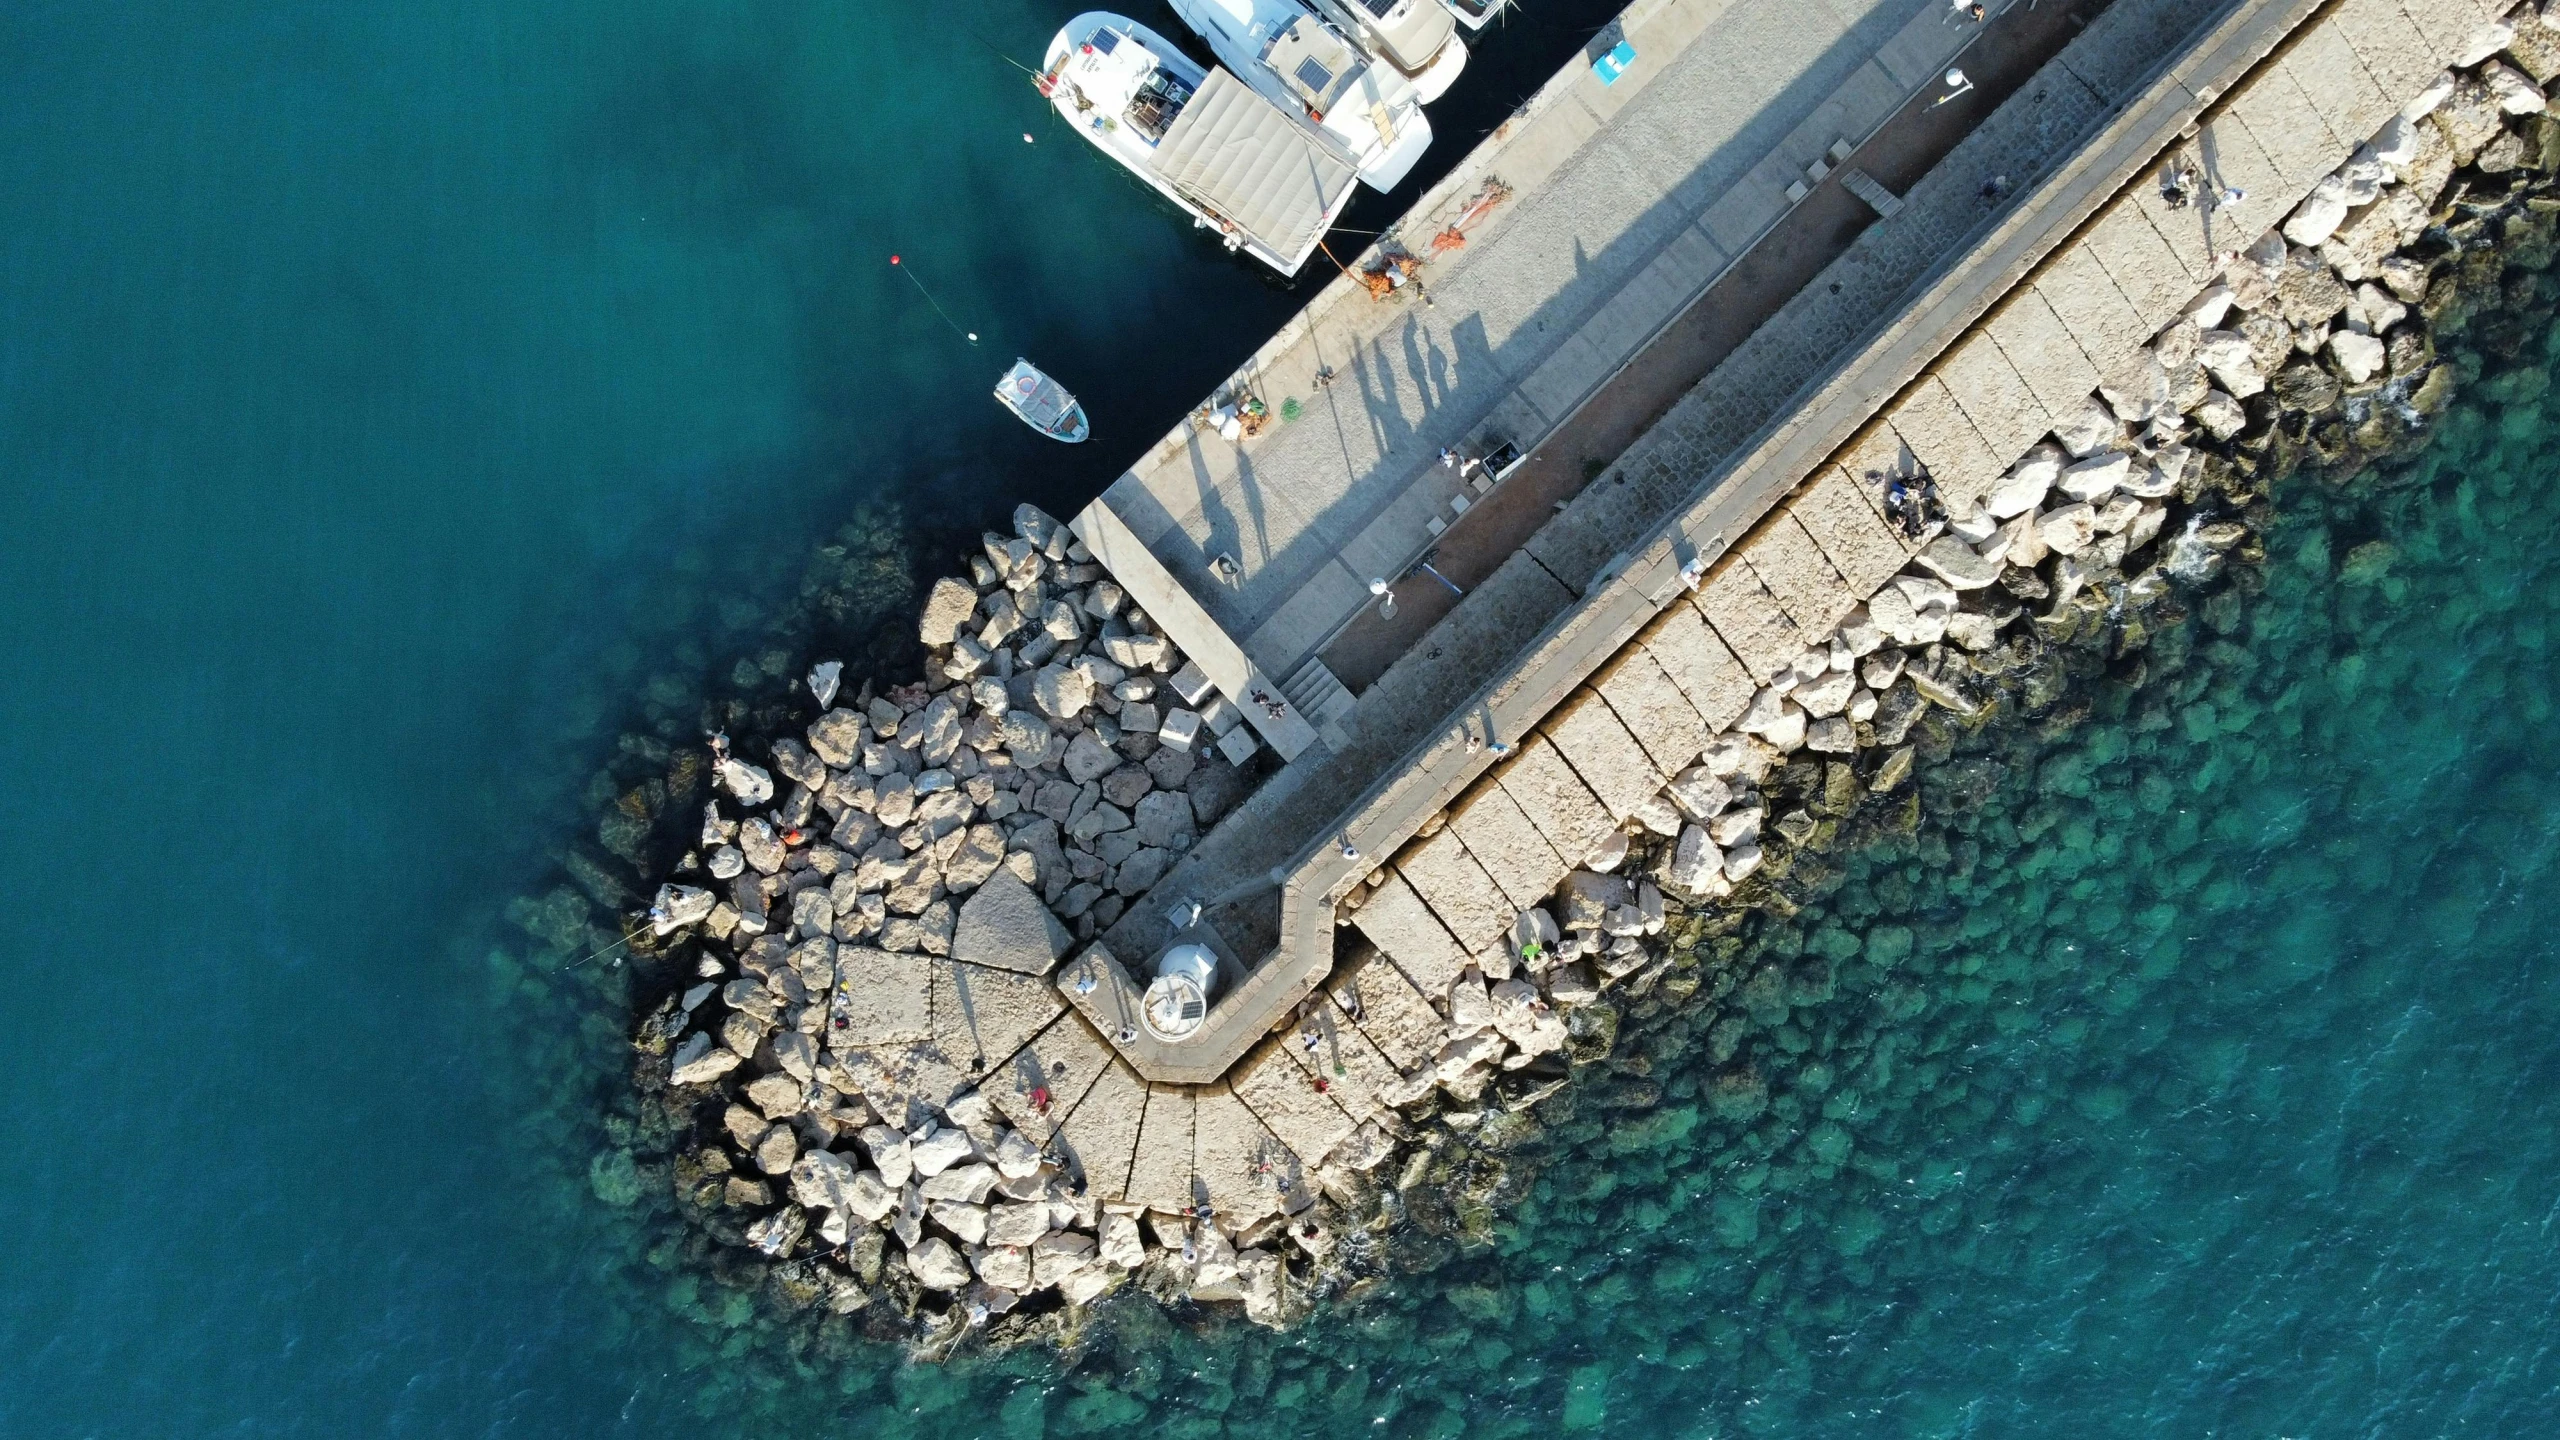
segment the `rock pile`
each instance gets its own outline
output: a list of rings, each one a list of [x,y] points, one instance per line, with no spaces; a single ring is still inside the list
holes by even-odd
[[[1442,1104],[1458,1129],[1476,1128],[1488,1079],[1534,1062],[1578,1034],[1575,1016],[1617,986],[1642,991],[1680,958],[1664,940],[1666,914],[1763,903],[1771,892],[1753,878],[1784,871],[1790,851],[1823,846],[1862,800],[1903,789],[1918,759],[1914,730],[1933,708],[1961,724],[1980,723],[2005,692],[2036,711],[2062,679],[2045,652],[2092,639],[2116,657],[2140,651],[2149,609],[2179,589],[2215,578],[2232,553],[2255,544],[2244,516],[2253,478],[2297,456],[2326,463],[2393,451],[2448,401],[2458,377],[2437,366],[2430,326],[2495,302],[2506,267],[2550,265],[2560,203],[2542,194],[2560,163],[2560,121],[2545,113],[2544,86],[2560,76],[2560,0],[2481,33],[2469,68],[2445,73],[2316,189],[2280,226],[2225,257],[2220,276],[2138,355],[1961,514],[1934,516],[1911,536],[1911,563],[1831,633],[1760,686],[1737,721],[1589,850],[1546,903],[1519,912],[1503,954],[1471,963],[1445,997],[1448,1044],[1391,1097],[1418,1120]],[[1447,818],[1429,821],[1396,863],[1409,867]],[[1496,999],[1537,1026],[1487,1027]],[[1345,902],[1346,919],[1389,877],[1383,868]],[[2203,174],[2200,155],[2171,159],[2169,173]],[[1872,496],[1893,476],[1867,475]],[[1926,472],[1903,475],[1916,495]]]
[[[1455,1158],[1534,1125],[1529,1108],[1611,1050],[1620,995],[1674,994],[1701,916],[1788,904],[1776,883],[1866,804],[1906,804],[1931,735],[1982,721],[2012,698],[2029,714],[2054,706],[2067,646],[2138,670],[2149,614],[2257,546],[2249,524],[2265,478],[2303,457],[2329,463],[2394,450],[2445,404],[2456,385],[2431,336],[2472,321],[2492,330],[2509,287],[2554,258],[2560,135],[2542,89],[2560,75],[2560,25],[2524,6],[2355,153],[2274,229],[2226,256],[2212,285],[1983,493],[1909,534],[1909,562],[1866,602],[1723,713],[1741,712],[1647,796],[1653,772],[1574,837],[1537,832],[1572,869],[1539,904],[1554,868],[1491,913],[1480,939],[1411,986],[1417,1040],[1374,1091],[1386,1103],[1312,1173],[1333,1208],[1305,1240],[1290,1216],[1236,1234],[1202,1218],[1104,1204],[1084,1190],[1033,1114],[944,1058],[929,1084],[884,1070],[883,1049],[839,1032],[854,1017],[897,1036],[891,961],[958,963],[977,924],[1039,930],[1043,905],[1079,940],[1104,930],[1248,789],[1251,732],[1055,521],[1028,506],[923,607],[928,678],[875,697],[868,688],[756,759],[721,754],[698,846],[658,895],[648,929],[699,972],[641,1025],[641,1087],[694,1126],[672,1169],[680,1201],[701,1231],[768,1260],[802,1304],[872,1315],[887,1334],[926,1308],[953,1324],[1093,1300],[1131,1278],[1162,1295],[1241,1302],[1256,1320],[1285,1319],[1282,1233],[1335,1280],[1384,1253],[1367,1239],[1438,1206],[1487,1239],[1501,1168]],[[1747,1115],[1772,1102],[1764,1080],[1737,1071],[1705,1087],[1715,1114]],[[1298,1021],[1311,1054],[1334,1010],[1363,1023],[1357,991],[1336,977]],[[1384,867],[1344,901],[1345,919],[1393,894],[1419,905]],[[1788,1004],[1815,1003],[1828,988],[1771,971]],[[1034,937],[1036,979],[1070,938]],[[839,676],[821,668],[810,689],[828,707]],[[2201,155],[2179,155],[2173,173],[2204,174]],[[600,1171],[599,1194],[638,1182]]]
[[[1056,1007],[1042,976],[1069,942],[1107,926],[1247,791],[1255,744],[1241,717],[1053,518],[1024,505],[1010,537],[985,536],[969,582],[944,578],[929,593],[918,628],[930,660],[926,680],[824,709],[800,736],[773,738],[764,764],[715,748],[716,787],[698,839],[648,913],[651,931],[672,946],[697,942],[696,981],[643,1023],[644,1079],[698,1117],[703,1140],[676,1163],[679,1195],[715,1233],[775,1261],[806,1261],[808,1283],[831,1308],[851,1313],[879,1293],[956,1297],[954,1312],[980,1322],[1041,1291],[1088,1303],[1149,1257],[1135,1215],[1106,1210],[1042,1133],[1027,1133],[966,1077],[989,1061],[934,1050],[922,958],[960,956],[992,986],[991,966],[1024,973],[1023,990],[982,992],[970,1023],[1001,1027],[1015,1004],[1044,1020]],[[1153,1248],[1188,1252],[1185,1279],[1204,1298],[1240,1299],[1258,1319],[1278,1314],[1277,1260],[1203,1227]],[[841,667],[820,665],[808,681],[822,707],[835,699]],[[1036,1088],[1018,1121],[1048,1114]]]

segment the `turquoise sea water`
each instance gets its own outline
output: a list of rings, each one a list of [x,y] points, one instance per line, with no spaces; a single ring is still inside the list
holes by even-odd
[[[17,773],[0,791],[11,1077],[0,1119],[0,1433],[35,1436],[1283,1434],[2534,1434],[2550,1428],[2556,1211],[2550,616],[2560,422],[2543,414],[2545,343],[2471,390],[2418,470],[2278,497],[2262,596],[2216,600],[2152,644],[2139,689],[2097,687],[2081,724],[1997,729],[1931,768],[1918,832],[1848,856],[1800,916],[1706,966],[1717,1002],[1627,1010],[1615,1065],[1522,1143],[1491,1248],[1413,1247],[1438,1263],[1288,1337],[1230,1326],[1193,1336],[1127,1311],[1070,1367],[1036,1354],[930,1370],[873,1347],[828,1360],[780,1354],[744,1311],[621,1250],[633,1230],[585,1183],[616,1024],[542,1030],[493,912],[585,825],[574,805],[651,676],[716,677],[756,646],[815,543],[858,515],[857,557],[896,559],[1029,497],[1067,507],[1110,460],[1045,449],[979,397],[991,368],[878,262],[898,249],[991,344],[1034,351],[1087,393],[1102,429],[1151,434],[1294,303],[1098,173],[986,49],[889,6],[486,6],[430,11],[359,3],[210,16],[166,7],[22,5],[0,19],[0,571],[10,662],[0,715]],[[969,18],[1029,52],[1068,7],[986,6]],[[1510,41],[1556,62],[1577,37],[1525,26]]]

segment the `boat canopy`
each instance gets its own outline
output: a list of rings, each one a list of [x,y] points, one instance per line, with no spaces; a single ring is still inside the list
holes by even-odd
[[[1329,151],[1299,123],[1224,69],[1214,69],[1166,133],[1154,161],[1168,181],[1272,251],[1295,260],[1310,251],[1357,176],[1353,165]]]

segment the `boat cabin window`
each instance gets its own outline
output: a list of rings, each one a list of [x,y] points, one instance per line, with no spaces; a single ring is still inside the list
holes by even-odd
[[[1400,0],[1356,0],[1371,16],[1383,21],[1398,7]]]
[[[1086,42],[1087,47],[1100,55],[1107,56],[1115,52],[1121,37],[1118,33],[1107,29],[1098,29]]]
[[[1320,95],[1330,86],[1333,76],[1320,62],[1310,58],[1301,61],[1297,67],[1296,76],[1302,86],[1310,93]]]

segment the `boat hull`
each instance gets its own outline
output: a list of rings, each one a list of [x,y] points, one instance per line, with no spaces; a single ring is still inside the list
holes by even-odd
[[[1408,78],[1423,102],[1430,103],[1439,99],[1451,89],[1464,69],[1468,58],[1468,50],[1463,42],[1453,36],[1423,71]]]
[[[1492,0],[1479,8],[1472,6],[1465,0],[1440,0],[1441,4],[1453,14],[1460,24],[1471,30],[1480,30],[1506,7],[1508,0]]]
[[[1361,182],[1378,191],[1391,191],[1405,178],[1433,139],[1413,84],[1397,69],[1345,38],[1341,42],[1363,61],[1357,78],[1333,104],[1331,117],[1312,109],[1308,100],[1294,93],[1265,60],[1265,47],[1299,21],[1329,35],[1341,34],[1298,0],[1167,0],[1177,15],[1203,38],[1223,66],[1284,111],[1302,120],[1308,130],[1353,163]],[[1386,116],[1383,135],[1372,115]]]
[[[1026,360],[1019,360],[1000,378],[994,390],[995,398],[1028,426],[1049,439],[1071,444],[1081,443],[1090,437],[1090,426],[1081,402]]]
[[[1210,210],[1154,168],[1154,146],[1121,126],[1078,107],[1081,98],[1068,83],[1051,84],[1096,30],[1113,29],[1145,49],[1171,74],[1196,93],[1208,82],[1209,73],[1162,36],[1126,16],[1097,11],[1077,15],[1058,31],[1045,55],[1042,88],[1061,117],[1090,142],[1192,218],[1196,226],[1220,232],[1228,249],[1247,254],[1285,276],[1296,274],[1315,247],[1315,239],[1280,249]],[[1350,194],[1347,189],[1324,212],[1317,236],[1330,227]]]

